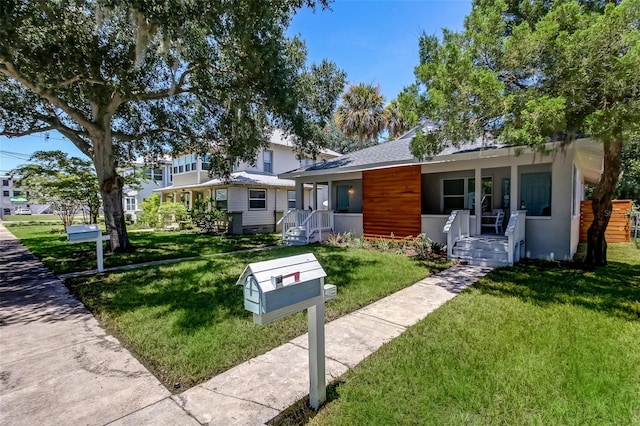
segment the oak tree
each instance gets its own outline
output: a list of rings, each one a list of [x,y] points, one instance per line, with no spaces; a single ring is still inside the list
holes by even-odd
[[[293,137],[299,150],[313,156],[322,144],[322,130],[344,85],[344,74],[328,61],[308,68],[304,46],[297,38],[286,38],[285,31],[295,11],[302,7],[327,7],[329,0],[163,1],[111,0],[57,1],[5,0],[0,3],[0,135],[15,137],[55,130],[70,140],[93,161],[98,176],[111,248],[122,250],[129,248],[122,202],[124,181],[117,168],[141,154],[151,164],[165,152],[211,154],[211,169],[221,175],[228,174],[236,160],[253,161],[258,150],[267,144],[270,133],[275,126]]]

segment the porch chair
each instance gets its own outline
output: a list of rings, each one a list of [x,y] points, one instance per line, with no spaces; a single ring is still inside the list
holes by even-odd
[[[495,234],[499,234],[503,233],[503,227],[504,211],[498,211],[496,214],[494,223],[483,223],[482,222],[481,227],[490,227],[495,229]]]

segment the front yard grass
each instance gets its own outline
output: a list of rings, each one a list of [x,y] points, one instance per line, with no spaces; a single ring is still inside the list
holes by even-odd
[[[317,245],[301,247],[285,247],[262,252],[240,253],[135,270],[67,280],[66,284],[94,314],[110,333],[114,334],[130,350],[171,390],[183,390],[231,367],[274,348],[307,331],[305,313],[300,313],[265,326],[254,325],[250,312],[244,311],[242,287],[234,285],[247,263],[309,252],[315,253],[328,275],[325,282],[337,285],[338,296],[326,304],[326,320],[329,321],[410,285],[436,271],[446,268],[449,263],[420,261],[401,255],[356,249],[345,249]]]
[[[129,238],[136,250],[132,252],[120,253],[104,252],[104,264],[106,268],[157,260],[202,256],[267,246],[276,245],[280,238],[279,234],[239,235],[225,235],[217,236],[200,234],[193,230],[189,231],[156,231],[152,232],[130,231]],[[93,269],[97,268],[95,243],[87,243],[69,244],[63,226],[59,224],[5,224],[7,228],[54,273],[61,274]]]
[[[609,244],[608,267],[586,270],[571,265],[527,260],[513,268],[497,269],[367,359],[334,385],[333,400],[310,422],[315,425],[460,424],[539,425],[623,425],[640,424],[640,251],[632,244]]]

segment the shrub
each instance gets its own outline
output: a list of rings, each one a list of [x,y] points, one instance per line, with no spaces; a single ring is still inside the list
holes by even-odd
[[[147,198],[141,203],[142,213],[139,215],[138,220],[143,223],[150,227],[154,228],[158,226],[158,220],[159,216],[158,212],[160,205],[160,197],[158,194],[154,194]]]
[[[172,223],[177,222],[185,221],[188,219],[188,215],[186,207],[180,203],[168,202],[160,205],[158,209],[158,215],[162,224],[166,226]]]

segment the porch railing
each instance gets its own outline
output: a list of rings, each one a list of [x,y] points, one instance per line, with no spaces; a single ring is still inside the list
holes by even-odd
[[[526,210],[519,210],[511,213],[505,234],[508,239],[508,262],[512,265],[525,256],[525,246]]]
[[[282,236],[283,242],[288,231],[295,227],[299,227],[308,217],[312,212],[308,210],[301,210],[291,209],[286,212],[283,216],[277,223],[278,225],[282,224]]]
[[[453,210],[451,213],[442,231],[447,235],[447,258],[450,259],[453,257],[453,248],[456,242],[464,238],[469,237],[469,220],[470,214],[469,210]]]
[[[333,228],[333,215],[331,210],[297,210],[293,209],[288,211],[276,224],[282,224],[282,237],[283,241],[290,230],[300,227],[305,229],[305,237],[308,243],[314,232],[318,232],[321,240],[324,232],[330,233]]]
[[[333,216],[331,210],[315,210],[310,212],[311,214],[299,225],[305,227],[307,244],[308,243],[312,234],[317,231],[319,234],[320,241],[322,241],[322,235],[323,231],[330,232],[333,228]]]

